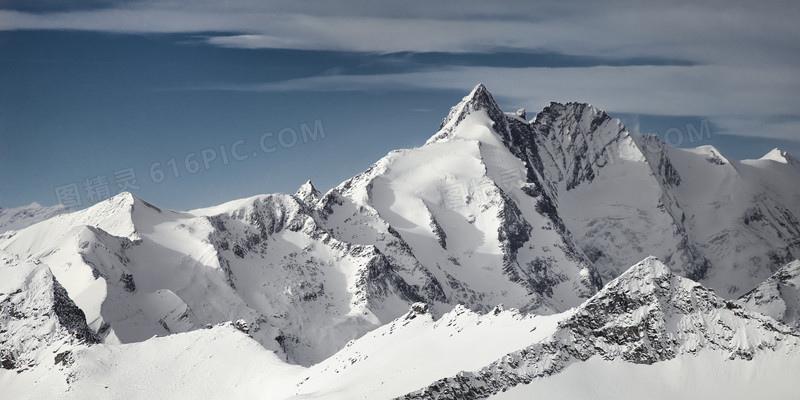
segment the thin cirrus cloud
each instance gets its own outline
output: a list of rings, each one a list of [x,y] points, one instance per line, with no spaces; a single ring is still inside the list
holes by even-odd
[[[698,109],[725,127],[727,134],[754,135],[786,139],[797,139],[797,122],[785,117],[795,114],[800,104],[795,95],[800,89],[800,85],[791,69],[764,74],[752,68],[711,65],[692,66],[632,66],[612,67],[608,66],[553,68],[453,67],[403,73],[364,75],[325,75],[267,83],[211,85],[192,89],[199,90],[251,91],[283,92],[304,91],[428,90],[435,89],[467,91],[477,82],[483,82],[510,107],[526,106],[532,109],[540,109],[551,101],[587,101],[603,109],[610,111],[656,115],[698,115]],[[725,121],[739,121],[734,125]]]
[[[438,6],[432,2],[415,2],[403,8],[381,4],[364,7],[361,1],[328,2],[305,7],[293,3],[237,1],[223,3],[179,2],[137,2],[127,8],[116,7],[44,13],[36,13],[8,10],[0,11],[0,29],[70,29],[134,33],[205,32],[229,32],[210,36],[209,43],[226,47],[361,51],[368,52],[433,51],[456,52],[490,52],[498,48],[539,51],[546,50],[581,55],[691,57],[699,61],[713,62],[725,59],[760,63],[777,59],[799,61],[792,50],[800,33],[796,20],[798,7],[790,4],[762,4],[757,8],[732,2],[646,6],[621,2],[611,2],[599,7],[579,2],[529,4],[525,1],[488,7],[479,2],[445,2]]]
[[[611,111],[665,115],[705,115],[716,119],[732,133],[797,140],[798,101],[800,54],[795,47],[800,38],[800,7],[793,2],[777,1],[754,4],[734,1],[670,2],[645,6],[635,2],[613,1],[600,6],[585,2],[515,2],[489,6],[479,2],[435,2],[413,1],[400,5],[348,0],[309,5],[296,2],[272,1],[265,3],[246,0],[231,2],[140,1],[129,5],[110,2],[98,8],[48,12],[15,11],[13,6],[0,11],[0,30],[37,29],[62,29],[130,33],[202,33],[209,45],[232,48],[321,50],[372,53],[417,52],[484,53],[512,59],[502,51],[529,52],[551,52],[601,58],[645,57],[689,60],[689,65],[596,66],[553,68],[521,68],[441,65],[427,70],[369,75],[337,74],[246,85],[211,85],[197,89],[264,91],[306,90],[445,89],[465,90],[482,81],[508,101],[538,107],[550,100],[585,100]]]

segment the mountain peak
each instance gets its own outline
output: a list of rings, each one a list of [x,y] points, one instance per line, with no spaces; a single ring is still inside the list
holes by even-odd
[[[477,84],[469,94],[463,98],[461,104],[466,105],[470,105],[475,110],[485,109],[489,110],[500,109],[489,90],[481,83]]]
[[[778,148],[775,148],[769,152],[759,159],[762,160],[769,160],[774,161],[785,164],[800,165],[800,160],[794,157],[787,151],[782,150]]]
[[[491,96],[491,95],[486,87],[483,83],[478,83],[473,89],[467,97],[471,97],[472,98],[480,96],[487,96],[485,95]]]
[[[671,274],[671,270],[662,262],[657,257],[650,255],[635,265],[622,275],[620,276],[624,276],[627,274],[640,274],[642,273],[653,276],[665,276]]]
[[[115,212],[121,210],[128,214],[132,213],[134,209],[140,206],[144,206],[152,209],[160,213],[161,209],[141,199],[129,192],[122,192],[112,197],[97,203],[86,209],[104,213]]]
[[[136,229],[135,221],[143,215],[141,212],[162,214],[163,210],[137,197],[129,192],[122,192],[112,197],[97,203],[86,209],[73,213],[70,220],[72,224],[83,225],[91,225],[102,229],[113,236],[126,237],[132,240],[141,239]]]
[[[649,256],[630,268],[608,284],[604,290],[609,289],[617,289],[624,288],[631,292],[648,292],[645,288],[652,288],[654,284],[671,279],[674,273],[667,266],[657,258],[653,256]]]
[[[469,116],[484,111],[493,125],[501,124],[505,122],[505,115],[495,101],[492,95],[488,90],[485,85],[478,83],[468,95],[462,98],[461,102],[454,106],[443,120],[440,126],[440,129],[427,143],[435,142],[450,137],[457,126]]]
[[[321,193],[315,188],[311,180],[307,180],[303,185],[302,184],[295,194],[295,196],[308,206],[314,203],[321,197]]]

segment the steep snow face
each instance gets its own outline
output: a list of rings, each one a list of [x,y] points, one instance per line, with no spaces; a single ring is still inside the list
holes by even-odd
[[[4,208],[0,207],[0,233],[13,230],[19,230],[58,215],[69,212],[69,208],[62,205],[58,205],[50,207],[44,207],[35,202],[27,206],[12,208]]]
[[[681,206],[685,220],[684,225],[689,238],[709,262],[711,266],[702,282],[728,298],[734,298],[762,282],[779,268],[800,255],[800,187],[794,183],[800,176],[800,167],[767,160],[732,161],[720,156],[719,152],[709,146],[696,149],[669,149],[669,155],[682,178],[682,184],[673,191]]]
[[[797,216],[800,208],[800,186],[792,184],[800,178],[800,164],[789,154],[777,150],[761,160],[730,161],[710,145],[693,149],[675,149],[667,146],[655,136],[632,134],[619,121],[590,105],[577,103],[551,103],[528,124],[515,115],[505,115],[505,121],[493,121],[492,125],[506,148],[524,164],[527,181],[543,192],[551,210],[606,282],[618,276],[624,267],[651,254],[656,255],[680,275],[702,282],[728,298],[734,298],[761,282],[784,264],[800,255],[800,234]],[[453,136],[453,121],[463,121],[466,107],[455,107],[444,124],[443,134],[433,137],[438,141]],[[488,110],[486,115],[500,115],[491,106],[490,95],[476,89],[482,96],[476,108]]]
[[[760,314],[749,312],[716,296],[713,292],[697,283],[673,274],[666,265],[654,258],[648,258],[607,284],[603,289],[558,323],[558,327],[553,334],[525,348],[511,353],[475,372],[464,372],[436,382],[421,390],[404,396],[408,399],[445,397],[464,398],[484,398],[517,385],[562,372],[568,365],[593,359],[617,360],[635,364],[653,364],[673,359],[701,354],[723,354],[731,360],[750,360],[782,353],[788,358],[796,357],[800,348],[800,335],[790,328]]]
[[[9,379],[8,375],[22,373],[41,364],[52,367],[55,361],[56,365],[65,363],[71,351],[81,346],[98,342],[97,335],[87,326],[84,314],[73,302],[45,264],[35,259],[23,260],[4,252],[0,252],[0,367],[0,382]]]
[[[800,329],[800,260],[796,260],[787,264],[764,282],[738,299],[736,303],[743,307],[753,311],[762,313],[797,329]]]
[[[588,104],[571,103],[565,104],[553,103],[536,116],[531,125],[532,134],[536,139],[536,148],[541,163],[540,172],[556,204],[558,213],[585,253],[594,264],[606,282],[621,274],[624,268],[651,254],[656,254],[684,275],[696,279],[702,279],[708,264],[688,239],[683,226],[680,206],[671,191],[680,185],[681,179],[669,159],[664,144],[654,137],[633,135],[620,122]]]
[[[598,276],[552,209],[552,202],[537,181],[529,179],[528,166],[510,150],[505,141],[510,134],[508,123],[513,117],[504,115],[483,85],[479,85],[453,109],[443,122],[441,130],[421,148],[392,152],[365,172],[337,187],[334,194],[326,195],[319,207],[326,225],[340,240],[353,240],[376,246],[392,260],[414,259],[413,267],[397,268],[408,282],[420,282],[422,299],[440,310],[436,303],[463,304],[474,310],[487,310],[499,302],[522,309],[550,313],[574,306],[600,288]],[[398,240],[398,246],[386,246],[381,243],[387,237]]]

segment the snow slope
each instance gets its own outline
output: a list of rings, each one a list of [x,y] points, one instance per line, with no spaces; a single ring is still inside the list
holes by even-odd
[[[69,212],[69,208],[62,205],[58,205],[50,207],[44,207],[35,202],[26,206],[11,208],[6,208],[0,207],[0,233],[13,230],[19,230],[57,215]]]
[[[690,241],[696,243],[699,250],[709,261],[710,266],[702,281],[727,298],[735,298],[756,286],[789,261],[800,257],[800,188],[795,183],[800,173],[800,165],[780,163],[768,160],[751,160],[737,161],[724,159],[711,146],[695,149],[670,149],[670,156],[682,178],[682,184],[675,191],[685,218],[685,227]]]
[[[583,363],[571,365],[559,374],[516,387],[489,397],[494,400],[561,399],[632,399],[669,400],[679,398],[746,400],[757,398],[789,400],[797,397],[796,391],[786,387],[785,382],[793,380],[796,371],[800,370],[800,358],[766,354],[755,360],[730,360],[723,354],[712,353],[695,356],[681,356],[653,365],[630,364],[604,361],[598,358],[593,358]]]
[[[275,399],[352,398],[480,398],[503,393],[500,398],[518,398],[536,394],[607,397],[645,394],[647,388],[660,387],[659,396],[685,396],[689,393],[729,394],[736,398],[757,389],[769,388],[778,399],[787,394],[775,383],[788,381],[797,364],[800,342],[797,332],[767,317],[750,312],[724,301],[702,286],[676,275],[656,259],[649,258],[636,265],[577,308],[549,316],[526,315],[499,307],[483,315],[458,306],[435,321],[427,304],[417,303],[403,316],[347,344],[333,356],[309,368],[288,364],[251,338],[248,326],[230,323],[130,344],[94,344],[71,341],[65,356],[51,365],[53,351],[42,352],[41,363],[19,371],[0,372],[0,389],[15,396],[30,398],[222,398],[264,396]]]
[[[505,354],[523,347],[552,333],[555,329],[560,316],[525,316],[514,310],[503,310],[501,306],[486,314],[481,315],[460,306],[434,321],[425,304],[417,302],[407,315],[377,329],[350,343],[332,357],[310,368],[302,374],[295,394],[297,399],[326,398],[390,398],[402,395],[427,384],[432,380],[453,375],[462,370],[480,368]]]
[[[737,300],[737,304],[743,307],[771,317],[797,329],[800,328],[800,260],[795,260],[782,268],[760,285]]]
[[[24,398],[39,399],[51,398],[74,399],[102,398],[107,399],[151,399],[156,398],[189,399],[205,398],[212,399],[243,398],[262,396],[270,398],[286,398],[291,387],[287,386],[304,368],[287,364],[229,323],[210,328],[155,338],[139,343],[112,345],[98,345],[73,349],[66,360],[53,366],[52,359],[46,365],[18,374],[14,371],[0,372],[14,375],[13,379],[3,380],[0,374],[0,388],[6,398],[20,399]]]
[[[484,398],[522,384],[526,384],[560,373],[568,367],[591,359],[643,365],[659,364],[665,361],[698,356],[717,357],[721,355],[731,360],[759,360],[763,357],[784,357],[783,363],[796,358],[800,349],[800,334],[769,317],[745,310],[722,299],[699,284],[674,274],[663,263],[651,257],[632,267],[559,322],[555,332],[546,338],[505,356],[479,370],[464,372],[437,381],[425,388],[401,397],[406,399],[429,398]],[[724,383],[737,373],[734,369],[721,374]]]

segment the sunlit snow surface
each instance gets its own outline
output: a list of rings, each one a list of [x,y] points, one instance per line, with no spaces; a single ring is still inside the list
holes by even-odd
[[[800,366],[797,328],[800,312],[800,244],[800,162],[777,148],[759,160],[731,161],[711,146],[672,149],[651,136],[629,133],[619,121],[586,103],[550,104],[530,122],[501,110],[481,84],[451,110],[438,132],[422,147],[391,152],[362,173],[323,194],[308,181],[294,194],[259,195],[199,210],[165,211],[126,192],[76,213],[33,206],[0,213],[0,398],[393,398],[526,398],[536,395],[557,398],[646,398],[705,397],[748,398],[758,392],[782,399]]]

